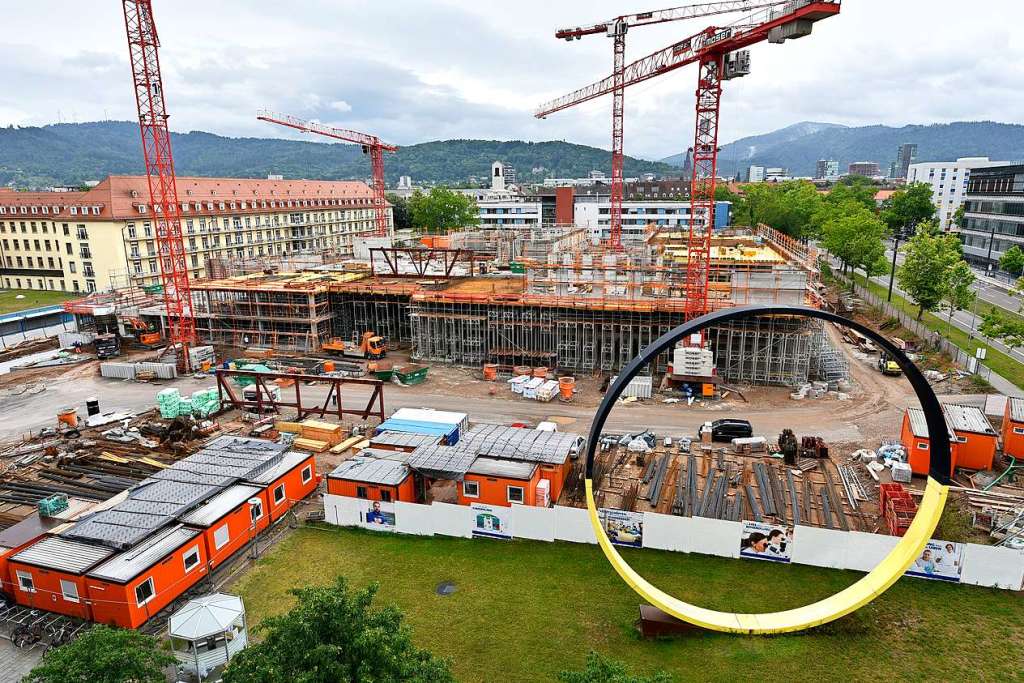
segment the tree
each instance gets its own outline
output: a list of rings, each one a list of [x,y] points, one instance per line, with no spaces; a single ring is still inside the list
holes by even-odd
[[[965,216],[966,206],[965,204],[961,204],[954,213],[953,218],[953,223],[957,226],[961,228],[965,227],[966,221]]]
[[[909,240],[903,248],[905,256],[904,263],[897,269],[896,278],[899,285],[912,299],[919,308],[917,319],[920,320],[925,311],[934,311],[945,298],[949,280],[949,272],[961,258],[961,246],[959,240],[954,235],[943,235],[936,232],[934,224],[925,223],[918,226],[915,236]]]
[[[1001,341],[1008,346],[1012,354],[1013,349],[1024,344],[1024,321],[1016,316],[1009,316],[992,307],[982,318],[982,322],[979,327],[979,331],[987,337]]]
[[[934,219],[937,210],[932,201],[932,189],[927,183],[912,183],[897,191],[884,202],[881,213],[883,219],[893,232],[902,232],[913,228],[920,223]]]
[[[350,591],[345,578],[339,577],[333,585],[294,589],[290,592],[297,597],[297,603],[288,613],[267,618],[254,629],[265,637],[260,642],[251,644],[231,661],[223,676],[225,683],[260,681],[266,683],[333,683],[337,681],[368,683],[387,681],[415,683],[455,683],[447,662],[414,645],[400,610],[392,606],[370,609],[379,587],[375,584],[357,592]]]
[[[392,205],[392,209],[394,225],[395,230],[404,230],[412,228],[411,216],[407,199],[396,194],[388,193],[386,196],[388,202]]]
[[[1020,247],[1015,245],[1005,252],[999,259],[999,267],[1013,275],[1018,277],[1024,274],[1024,251]]]
[[[844,271],[862,268],[869,278],[886,272],[884,239],[887,231],[883,222],[860,202],[852,198],[848,198],[841,203],[823,203],[812,219],[820,234],[822,245],[831,253],[840,259]]]
[[[474,199],[466,194],[455,192],[445,186],[438,186],[431,189],[427,195],[418,190],[409,198],[408,205],[413,229],[425,234],[438,234],[468,226],[476,226],[479,222],[478,210]]]
[[[732,192],[727,185],[722,184],[716,186],[715,193],[715,201],[727,201],[731,203],[732,225],[750,225],[750,210],[746,198],[742,195]]]
[[[585,668],[581,671],[563,671],[559,673],[558,678],[562,683],[671,683],[672,678],[668,673],[660,671],[648,676],[643,676],[630,673],[625,665],[621,662],[603,657],[595,652],[590,652],[587,657]]]
[[[750,225],[762,223],[797,238],[806,237],[812,234],[812,217],[818,209],[822,200],[813,184],[806,181],[787,181],[779,183],[753,183],[745,187]]]
[[[97,625],[83,633],[70,643],[49,651],[44,655],[40,664],[23,679],[23,683],[122,683],[128,681],[135,683],[165,683],[164,669],[175,661],[174,657],[160,648],[157,640],[135,631],[112,628],[104,625]]]
[[[952,324],[952,317],[957,310],[964,310],[972,305],[976,297],[976,293],[973,288],[973,284],[976,278],[969,266],[964,260],[957,260],[946,274],[946,288],[944,299],[948,310],[947,333]]]

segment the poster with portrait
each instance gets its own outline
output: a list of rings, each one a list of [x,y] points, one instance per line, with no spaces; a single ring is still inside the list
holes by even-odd
[[[642,547],[643,531],[643,514],[638,512],[625,511],[613,509],[600,508],[599,515],[601,522],[607,536],[612,544],[633,547]]]
[[[513,511],[511,507],[488,505],[475,503],[470,506],[472,511],[472,535],[476,537],[483,537],[510,540],[512,536],[512,521]]]
[[[360,517],[360,525],[366,528],[378,531],[395,531],[396,525],[396,516],[394,503],[375,500],[360,501],[366,505],[359,511]]]
[[[740,555],[746,558],[786,563],[791,562],[793,537],[793,527],[762,522],[752,521],[744,521],[741,532],[740,549]]]
[[[962,571],[964,550],[964,544],[932,539],[928,542],[925,547],[906,571],[906,575],[929,579],[956,582],[960,581]]]

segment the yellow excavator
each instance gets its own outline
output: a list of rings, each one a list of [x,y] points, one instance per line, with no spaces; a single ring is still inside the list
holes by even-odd
[[[322,349],[327,354],[337,356],[375,360],[386,357],[386,344],[383,338],[370,331],[363,332],[361,341],[358,345],[348,342],[341,338],[334,338],[323,344]]]

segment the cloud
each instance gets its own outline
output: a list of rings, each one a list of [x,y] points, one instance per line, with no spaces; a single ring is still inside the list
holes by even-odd
[[[263,0],[177,1],[156,4],[170,121],[175,130],[205,130],[225,135],[299,137],[296,133],[255,120],[255,110],[263,107],[370,133],[400,145],[447,138],[558,140],[610,147],[610,100],[603,98],[537,121],[530,112],[541,102],[601,78],[610,72],[611,42],[601,35],[570,43],[553,39],[556,28],[595,22],[623,12],[646,9],[647,3],[612,0],[521,1],[516,3],[481,3],[474,0],[391,0],[297,0],[289,5]],[[972,119],[1009,120],[1024,110],[1024,46],[1011,32],[1019,22],[1012,3],[988,3],[984,11],[968,12],[951,0],[934,0],[923,13],[916,3],[886,3],[884,21],[876,2],[846,2],[840,16],[816,24],[812,36],[780,45],[754,46],[752,75],[724,84],[720,139],[726,141],[810,119],[851,125],[925,123]],[[51,0],[45,3],[17,3],[5,9],[6,44],[0,46],[0,86],[9,96],[0,108],[0,124],[38,125],[55,121],[135,117],[120,5]],[[692,144],[695,68],[687,67],[627,90],[625,140],[627,153],[654,159],[683,151]],[[634,30],[628,36],[627,59],[635,59],[715,22],[710,19]]]

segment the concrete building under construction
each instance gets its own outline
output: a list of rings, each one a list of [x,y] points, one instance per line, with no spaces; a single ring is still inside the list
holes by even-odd
[[[653,231],[643,248],[624,253],[580,248],[574,240],[543,235],[544,250],[527,243],[518,245],[518,259],[499,271],[482,273],[474,252],[451,249],[404,250],[387,248],[372,264],[349,264],[348,269],[275,274],[253,273],[195,283],[197,326],[201,339],[228,346],[266,346],[297,352],[314,352],[332,336],[356,340],[367,329],[385,337],[391,346],[407,346],[413,359],[475,367],[485,364],[547,366],[577,373],[616,372],[656,338],[684,321],[683,291],[686,268],[685,235]],[[715,309],[755,303],[797,304],[814,303],[816,291],[815,255],[785,236],[762,227],[758,233],[714,237],[709,299]],[[821,325],[804,319],[777,317],[746,321],[710,330],[709,338],[719,372],[727,381],[792,385],[819,377],[829,364],[831,348]],[[667,352],[657,361],[654,372],[666,372],[671,356]]]

